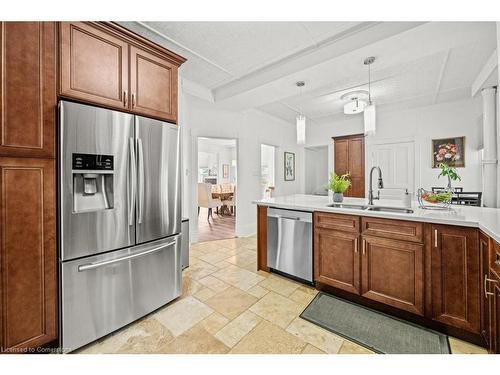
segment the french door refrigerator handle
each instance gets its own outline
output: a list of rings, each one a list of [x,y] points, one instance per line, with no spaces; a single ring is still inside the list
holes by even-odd
[[[171,242],[151,249],[135,254],[129,255],[119,258],[101,262],[95,263],[91,263],[83,265],[78,266],[78,272],[81,272],[97,268],[115,263],[140,257],[157,252],[173,245],[178,241],[174,240]]]
[[[138,144],[138,158],[139,160],[138,165],[139,171],[138,198],[138,224],[141,224],[143,220],[143,215],[144,193],[144,178],[145,180],[144,171],[144,161],[143,146],[142,139],[138,138],[137,140]]]
[[[136,157],[135,155],[134,138],[130,137],[129,140],[129,151],[130,173],[130,177],[129,184],[130,182],[129,197],[129,226],[133,226],[134,222],[135,198],[136,194],[135,190],[137,183]]]

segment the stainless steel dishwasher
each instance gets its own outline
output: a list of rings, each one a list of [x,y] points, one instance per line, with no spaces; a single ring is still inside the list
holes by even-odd
[[[272,208],[268,208],[267,213],[267,263],[270,268],[309,282],[313,282],[313,271],[312,260],[313,256],[312,247],[312,213],[308,212],[280,209]]]

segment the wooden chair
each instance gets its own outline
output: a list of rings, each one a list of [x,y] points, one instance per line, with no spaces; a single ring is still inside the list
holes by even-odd
[[[208,183],[198,183],[198,215],[200,211],[200,207],[208,208],[208,214],[207,221],[209,222],[211,216],[213,220],[213,216],[212,209],[222,206],[222,202],[220,199],[216,199],[212,198],[212,185]]]
[[[435,192],[443,191],[447,188],[444,187],[432,187],[432,192],[437,193]],[[455,187],[453,188],[455,192],[462,192],[463,190],[463,188],[461,187]]]
[[[236,188],[233,184],[232,188],[233,192],[232,196],[228,199],[227,200],[223,200],[222,203],[227,206],[230,210],[232,214],[236,214],[235,196],[236,192]]]

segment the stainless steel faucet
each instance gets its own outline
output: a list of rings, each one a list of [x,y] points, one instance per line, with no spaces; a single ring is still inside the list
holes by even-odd
[[[369,186],[368,203],[369,205],[373,205],[373,200],[376,199],[380,199],[380,191],[378,190],[378,194],[376,198],[374,198],[373,193],[372,181],[373,177],[373,173],[374,169],[377,169],[378,171],[379,176],[378,181],[378,189],[380,189],[384,188],[383,187],[382,173],[380,167],[376,166],[373,166],[370,171],[370,182]]]

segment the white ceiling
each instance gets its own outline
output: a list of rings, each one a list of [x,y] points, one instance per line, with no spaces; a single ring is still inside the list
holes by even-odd
[[[432,22],[426,23],[394,22],[141,22],[119,22],[124,26],[186,57],[188,61],[181,67],[181,76],[206,88],[221,107],[238,110],[254,108],[293,124],[299,107],[313,124],[343,116],[340,96],[349,89],[367,89],[367,69],[362,60],[371,54],[377,58],[372,67],[372,97],[380,108],[426,105],[470,97],[472,83],[496,47],[496,28],[493,22]],[[294,83],[299,80],[306,80],[306,85],[301,95]]]

